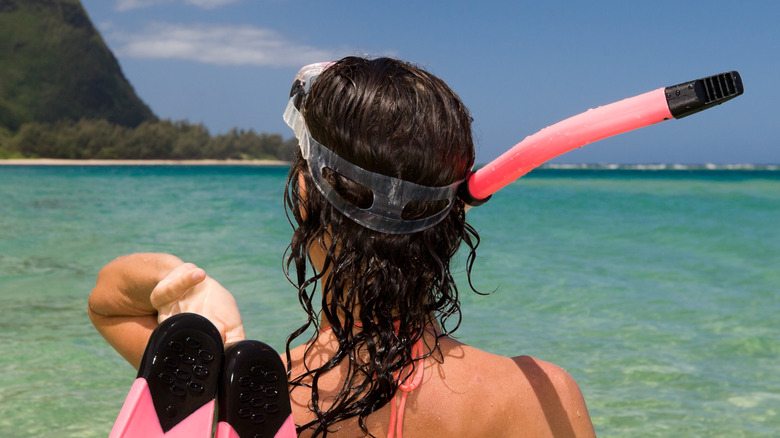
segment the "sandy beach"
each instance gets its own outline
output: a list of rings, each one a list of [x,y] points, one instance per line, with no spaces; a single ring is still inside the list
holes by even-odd
[[[217,165],[244,166],[289,166],[290,162],[274,160],[165,160],[108,160],[90,159],[86,160],[66,159],[54,159],[45,158],[41,159],[8,159],[0,160],[0,166],[5,165],[44,165],[48,166],[59,165],[80,165],[103,166],[130,165],[128,166],[147,165],[206,165],[210,166]]]

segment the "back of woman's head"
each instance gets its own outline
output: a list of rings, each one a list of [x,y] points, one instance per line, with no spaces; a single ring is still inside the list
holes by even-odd
[[[444,186],[464,178],[471,169],[474,159],[474,150],[470,128],[471,118],[458,96],[440,79],[422,70],[397,60],[385,58],[370,60],[359,58],[346,58],[325,70],[314,83],[304,105],[303,113],[309,130],[314,138],[343,158],[362,168],[426,186]]]
[[[324,429],[335,422],[358,415],[361,420],[391,399],[400,381],[393,375],[415,360],[410,349],[428,327],[439,326],[447,334],[446,319],[454,315],[456,329],[460,318],[458,293],[448,265],[463,241],[470,247],[468,273],[478,241],[476,233],[465,221],[464,204],[458,200],[412,201],[403,209],[402,219],[410,221],[431,216],[446,209],[442,220],[429,228],[413,232],[379,232],[356,223],[315,190],[308,164],[299,153],[288,178],[286,205],[297,223],[287,259],[288,274],[294,266],[300,299],[310,321],[288,339],[288,344],[311,324],[319,328],[319,307],[339,341],[339,352],[325,365],[293,380],[293,385],[328,371],[346,359],[355,371],[330,409],[322,409],[316,402],[312,408],[319,420],[303,426]],[[370,60],[352,57],[337,62],[320,73],[303,99],[300,108],[311,138],[353,165],[367,171],[428,187],[444,187],[467,178],[474,161],[474,150],[470,127],[471,116],[456,94],[441,80],[418,68],[396,60],[384,58]],[[322,170],[323,177],[342,198],[359,208],[369,208],[374,200],[372,190],[330,169]],[[319,246],[325,254],[323,266],[313,266],[309,257],[312,246]],[[314,305],[314,286],[324,277],[322,306]],[[315,271],[307,277],[307,264]]]

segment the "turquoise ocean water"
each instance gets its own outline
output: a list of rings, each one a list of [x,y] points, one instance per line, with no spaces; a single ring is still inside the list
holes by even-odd
[[[599,437],[754,437],[780,434],[780,171],[716,171],[538,170],[501,191],[489,203],[468,213],[483,238],[474,278],[480,291],[497,291],[485,297],[472,294],[461,280],[464,319],[459,335],[463,341],[492,352],[507,355],[529,354],[564,366],[580,383]],[[199,264],[235,294],[243,313],[248,335],[282,349],[285,335],[302,320],[294,291],[282,275],[281,258],[291,233],[280,201],[287,169],[254,167],[119,166],[101,167],[0,166],[0,437],[106,437],[136,373],[90,327],[85,304],[99,268],[118,255],[140,251],[167,251]],[[462,281],[465,255],[456,262]]]

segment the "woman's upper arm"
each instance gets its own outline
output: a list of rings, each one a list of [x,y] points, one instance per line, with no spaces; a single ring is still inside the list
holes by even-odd
[[[157,315],[129,317],[119,317],[115,316],[111,317],[100,315],[88,308],[88,313],[93,324],[102,337],[126,360],[136,369],[139,367],[140,363],[145,347],[152,332],[157,325]]]
[[[95,328],[114,349],[137,369],[151,332],[157,325],[157,311],[150,303],[150,293],[164,276],[182,262],[179,258],[166,254],[132,254],[117,258],[102,268],[98,275],[97,282],[88,299],[88,314]]]
[[[89,297],[89,309],[93,312],[103,316],[145,316],[156,313],[156,309],[152,305],[150,299],[151,292],[158,283],[171,271],[177,266],[183,263],[179,258],[168,254],[146,253],[139,253],[119,257],[102,268],[98,275],[96,285]]]

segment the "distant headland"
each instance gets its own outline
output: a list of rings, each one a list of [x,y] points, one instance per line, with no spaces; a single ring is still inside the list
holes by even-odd
[[[41,158],[67,159],[180,160],[261,160],[290,161],[293,156],[295,140],[283,140],[280,134],[267,134],[236,128],[225,134],[211,135],[205,126],[184,121],[160,120],[136,93],[79,0],[0,0],[0,125],[0,159]]]

